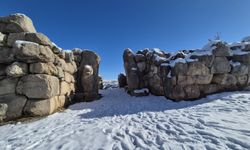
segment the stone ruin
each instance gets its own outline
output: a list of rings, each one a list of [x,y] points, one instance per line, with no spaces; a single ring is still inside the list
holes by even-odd
[[[98,70],[100,59],[98,55],[88,50],[83,51],[79,49],[70,51],[63,50],[50,41],[48,37],[41,33],[37,33],[31,19],[22,14],[15,14],[5,17],[0,17],[0,120],[11,120],[25,116],[43,116],[48,115],[76,101],[90,101],[98,98],[98,91],[99,83]],[[77,96],[77,93],[82,93],[82,96]]]
[[[120,83],[125,83],[127,80],[127,89],[129,94],[137,96],[143,95],[149,91],[152,95],[164,96],[175,101],[197,99],[213,93],[228,91],[239,90],[246,88],[250,85],[250,37],[246,37],[240,42],[231,44],[218,40],[211,41],[201,49],[193,50],[183,50],[173,53],[168,53],[158,49],[147,49],[141,50],[134,54],[131,49],[126,49],[123,54],[124,66],[126,74],[125,78],[120,75],[118,79]]]

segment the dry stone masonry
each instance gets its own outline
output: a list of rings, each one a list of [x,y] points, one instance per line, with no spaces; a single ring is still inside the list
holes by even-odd
[[[81,75],[84,79],[81,78],[80,85],[84,87],[86,85],[90,86],[89,88],[81,89],[84,94],[91,97],[91,100],[95,99],[98,94],[98,82],[96,82],[98,77],[99,56],[92,52],[79,50],[67,51],[63,50],[50,41],[48,37],[41,33],[37,33],[30,18],[22,14],[14,14],[6,17],[0,17],[0,120],[10,120],[26,116],[43,116],[48,115],[69,104],[73,99],[75,95],[76,83],[78,79],[77,74],[78,66],[80,63],[80,70],[84,70]],[[87,100],[83,98],[82,101]]]
[[[190,100],[195,99],[214,93],[242,89],[250,85],[250,38],[246,37],[240,42],[231,44],[218,40],[211,41],[201,49],[195,50],[184,50],[173,53],[167,53],[159,49],[147,49],[141,50],[134,54],[131,49],[126,49],[123,56],[124,60],[124,65],[128,86],[128,92],[133,95],[139,95],[135,91],[146,89],[149,89],[150,93],[168,98],[176,101],[183,100]],[[120,75],[118,79],[121,79]],[[123,87],[123,84],[119,85]]]

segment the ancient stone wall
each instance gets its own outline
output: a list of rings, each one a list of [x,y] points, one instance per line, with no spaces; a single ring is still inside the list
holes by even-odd
[[[173,53],[169,53],[156,49],[146,49],[139,51],[135,54],[129,49],[124,50],[124,64],[127,80],[129,93],[139,95],[135,91],[146,88],[154,95],[164,95],[168,98],[176,101],[181,100],[195,99],[214,93],[235,90],[240,90],[250,85],[250,42],[246,38],[238,43],[229,44],[219,40],[211,41],[201,49],[193,50],[184,50]]]
[[[74,60],[77,56],[71,51],[67,51],[63,50],[50,41],[48,37],[41,33],[37,33],[30,18],[22,14],[15,14],[5,17],[0,17],[0,120],[10,120],[24,116],[41,116],[48,115],[69,104],[74,96],[77,76],[77,63],[81,63],[81,61],[90,58],[82,57],[79,59]],[[95,72],[98,78],[98,72],[96,69]]]

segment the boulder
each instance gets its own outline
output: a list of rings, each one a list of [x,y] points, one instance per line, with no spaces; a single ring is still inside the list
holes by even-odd
[[[199,85],[199,88],[202,96],[203,95],[204,96],[208,94],[211,94],[219,92],[223,90],[223,87],[221,85],[215,84],[202,84],[204,85]]]
[[[185,85],[190,85],[195,83],[195,78],[192,76],[188,76],[178,75],[177,78],[177,84],[180,85],[184,86]]]
[[[119,87],[121,88],[125,88],[123,87],[127,86],[127,79],[125,75],[121,73],[122,74],[119,74],[118,79]]]
[[[162,85],[162,81],[160,77],[159,77],[156,73],[153,77],[148,79],[148,88],[150,92],[151,93],[158,96],[164,96],[164,90]]]
[[[7,41],[7,45],[11,47],[14,45],[17,40],[25,41],[25,34],[27,34],[23,32],[21,33],[10,33],[8,36]]]
[[[145,62],[146,58],[143,54],[136,54],[135,56],[135,60],[137,63],[140,62]]]
[[[14,48],[16,52],[16,58],[21,61],[29,63],[42,62],[54,62],[54,55],[51,49],[47,46],[42,46],[32,42],[22,41],[18,41],[14,43]]]
[[[13,49],[6,47],[0,47],[0,63],[8,64],[14,61],[15,60],[14,57],[15,55],[15,51]]]
[[[34,63],[30,64],[29,69],[31,73],[36,74],[45,74],[58,76],[58,71],[56,66],[51,62],[46,63],[38,62],[39,63]]]
[[[74,83],[75,81],[74,77],[70,74],[68,72],[64,72],[64,80],[69,83]]]
[[[63,80],[60,84],[60,95],[64,95],[69,96],[71,93],[71,89],[70,84],[64,81]]]
[[[231,71],[231,67],[229,62],[226,57],[215,57],[214,61],[213,62],[212,68],[211,69],[211,73],[214,74],[220,74],[229,73]]]
[[[237,80],[237,85],[240,87],[246,86],[248,81],[248,76],[246,75],[235,75],[235,76]]]
[[[40,44],[40,45],[49,46],[51,49],[53,46],[53,45],[49,38],[47,36],[42,33],[26,33],[25,36],[25,40],[28,41],[29,41]]]
[[[234,75],[230,74],[217,74],[219,75],[214,75],[213,78],[212,83],[214,83],[225,86],[232,86],[236,85],[237,81],[236,77]]]
[[[195,78],[195,83],[198,84],[210,84],[213,78],[213,74],[209,74],[205,75],[201,75],[193,76],[194,80]]]
[[[237,62],[244,63],[242,64],[249,65],[250,63],[250,53],[246,53],[248,54],[238,55],[233,55],[232,57],[232,61]]]
[[[231,55],[231,51],[229,47],[228,45],[227,47],[227,44],[222,42],[218,42],[213,45],[215,47],[212,51],[213,55],[219,57],[227,57]]]
[[[210,67],[212,66],[213,58],[213,56],[211,55],[200,55],[202,56],[196,55],[192,55],[191,57],[190,55],[190,59],[198,59],[199,62],[205,64],[205,66]]]
[[[66,52],[65,55],[65,60],[68,64],[69,63],[74,61],[74,56],[73,52]]]
[[[6,75],[6,71],[5,71],[7,67],[8,66],[4,64],[0,64],[0,76],[5,76]]]
[[[196,99],[200,97],[200,90],[198,85],[186,85],[184,89],[186,94],[186,98],[184,99]]]
[[[237,75],[244,75],[248,74],[249,70],[248,66],[240,63],[237,64],[239,65],[232,65],[231,69],[232,67],[232,69],[230,73]]]
[[[177,62],[179,63],[177,63],[172,67],[171,72],[171,76],[182,75],[186,75],[188,70],[188,66],[187,63]]]
[[[0,46],[4,46],[6,43],[6,37],[8,37],[4,34],[0,32]]]
[[[6,74],[11,77],[20,77],[26,75],[28,72],[28,65],[25,63],[19,62],[15,62],[13,63],[9,66],[6,68]]]
[[[137,65],[135,61],[135,56],[131,49],[126,49],[123,54],[124,67],[125,69],[127,79],[128,89],[128,90],[132,92],[134,90],[138,88],[139,88],[140,84],[140,81],[138,71]]]
[[[59,82],[58,78],[53,76],[42,74],[37,74],[35,75],[27,75],[22,77],[18,83],[18,84],[16,88],[17,93],[23,95],[27,96],[30,99],[45,99],[53,97],[59,95]]]
[[[53,97],[48,99],[38,100],[28,100],[25,106],[23,111],[25,115],[30,116],[45,116],[51,114],[57,110],[59,108],[60,104],[58,104],[58,96]]]
[[[23,96],[19,96],[14,94],[9,94],[5,95],[1,95],[0,98],[0,103],[4,103],[7,104],[8,108],[7,106],[6,120],[9,120],[17,118],[22,116],[22,111],[24,106],[25,106],[27,99],[27,98]]]
[[[8,105],[4,103],[0,103],[0,122],[4,120],[6,117],[8,106]]]
[[[15,92],[16,85],[18,81],[18,78],[14,78],[9,77],[5,78],[1,80],[0,81],[0,95],[10,94],[14,94]]]
[[[188,62],[188,69],[186,74],[189,75],[193,76],[194,75],[205,75],[210,74],[210,72],[209,68],[205,66],[206,65],[202,63],[197,61],[193,61],[195,62]]]
[[[175,101],[179,101],[185,99],[186,97],[185,90],[184,92],[183,86],[179,85],[176,85],[175,87],[174,85],[170,91],[171,91],[169,94],[169,98]]]
[[[25,15],[24,14],[20,14],[16,13],[18,14],[14,14],[4,17],[0,17],[0,32],[5,33],[11,33],[28,32],[36,32],[35,28],[34,27],[31,19]]]
[[[146,68],[146,63],[144,62],[139,62],[138,61],[137,66],[140,72],[144,72]]]

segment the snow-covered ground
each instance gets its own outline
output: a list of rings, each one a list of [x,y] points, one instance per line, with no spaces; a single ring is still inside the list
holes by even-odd
[[[123,149],[127,150],[136,149],[148,149],[152,150],[157,149],[206,149],[210,150],[217,149],[221,150],[228,149],[250,149],[250,92],[230,92],[212,95],[197,101],[193,101],[173,102],[162,97],[151,96],[145,97],[131,97],[125,93],[123,89],[113,88],[101,91],[104,97],[100,100],[89,103],[80,103],[72,105],[66,110],[33,122],[21,123],[5,125],[0,127],[0,150],[9,149],[40,149],[44,150],[51,149],[85,149],[89,150],[102,149]]]

